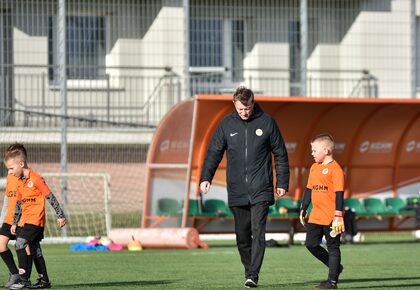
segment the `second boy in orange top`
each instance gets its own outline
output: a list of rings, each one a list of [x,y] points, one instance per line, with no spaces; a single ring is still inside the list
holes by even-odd
[[[22,180],[17,189],[17,198],[14,217],[11,229],[11,233],[17,236],[15,245],[18,258],[19,266],[20,281],[10,286],[10,289],[33,288],[51,288],[51,284],[48,276],[45,262],[41,249],[40,242],[44,237],[45,215],[45,200],[47,200],[53,207],[57,215],[57,224],[62,228],[66,223],[66,219],[62,210],[57,200],[41,176],[28,167],[26,152],[22,144],[17,145],[15,150],[7,151],[4,162],[8,170],[8,174],[12,175]],[[27,256],[25,248],[28,244],[40,277],[35,285],[31,285],[29,281],[29,268]],[[17,224],[19,229],[16,231]]]
[[[12,252],[8,249],[8,244],[10,240],[15,240],[16,236],[12,234],[10,230],[13,222],[15,208],[17,196],[17,185],[21,180],[11,175],[7,175],[6,182],[6,191],[4,197],[2,211],[0,219],[1,226],[0,231],[0,255],[9,270],[9,279],[5,286],[7,288],[19,281],[18,269],[14,260]]]
[[[316,289],[337,289],[338,278],[343,269],[341,262],[340,241],[341,233],[344,232],[343,212],[344,202],[344,174],[342,168],[333,158],[334,140],[329,134],[322,134],[314,138],[311,142],[312,155],[315,161],[310,170],[307,186],[303,199],[300,214],[300,219],[306,230],[306,247],[314,256],[329,268],[328,279],[317,286]],[[311,201],[313,207],[307,224],[307,210]],[[325,236],[328,251],[320,245],[323,236]]]

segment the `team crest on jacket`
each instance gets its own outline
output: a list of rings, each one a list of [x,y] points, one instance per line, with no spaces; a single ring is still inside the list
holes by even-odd
[[[28,188],[32,188],[33,186],[34,185],[32,181],[30,180],[28,183]]]
[[[261,129],[257,129],[255,132],[257,136],[262,136],[263,135],[263,131]]]
[[[327,175],[329,171],[328,168],[324,168],[322,171],[322,172],[325,176],[326,173]]]

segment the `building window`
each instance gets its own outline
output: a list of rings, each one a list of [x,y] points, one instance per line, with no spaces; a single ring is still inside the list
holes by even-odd
[[[190,65],[194,67],[223,67],[223,20],[203,19],[190,19]]]
[[[105,47],[104,18],[95,16],[66,16],[66,53],[67,79],[99,79],[104,78],[105,54]],[[53,82],[58,79],[58,25],[57,16],[50,16],[48,24],[48,52],[49,74],[49,79]]]
[[[240,21],[232,21],[232,65],[233,69],[232,73],[232,77],[234,81],[243,81],[243,66],[244,54],[245,50],[244,48],[245,44],[244,31],[244,21],[238,20]]]
[[[203,73],[211,71],[217,71],[217,67],[221,71],[225,71],[224,77],[233,81],[241,81],[243,77],[244,38],[244,20],[217,19],[190,19],[190,66],[194,68],[194,72],[200,73],[200,68]]]

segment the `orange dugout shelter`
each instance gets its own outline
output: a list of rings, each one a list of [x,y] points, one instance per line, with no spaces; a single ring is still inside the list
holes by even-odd
[[[300,198],[305,188],[309,168],[313,162],[310,152],[310,139],[320,133],[329,133],[334,137],[336,144],[334,157],[344,168],[346,175],[345,197],[365,197],[373,195],[390,196],[404,196],[417,195],[420,188],[420,100],[384,99],[345,99],[256,96],[256,100],[264,111],[276,119],[286,143],[289,159],[291,176],[288,196],[296,200]],[[226,200],[225,176],[226,163],[224,158],[216,173],[209,194],[202,196],[199,191],[199,179],[208,144],[217,126],[223,117],[233,111],[232,96],[218,95],[198,95],[177,105],[165,116],[157,130],[150,146],[147,165],[147,180],[143,216],[143,227],[184,227],[190,225],[191,202],[202,204],[207,199],[215,199]]]

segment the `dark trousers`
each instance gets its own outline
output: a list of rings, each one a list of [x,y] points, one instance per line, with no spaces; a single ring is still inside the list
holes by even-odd
[[[341,235],[337,235],[334,239],[330,235],[331,228],[328,224],[328,226],[309,223],[305,226],[306,232],[306,247],[312,254],[314,256],[329,268],[328,279],[333,281],[338,282],[338,278],[340,269],[341,258],[340,245],[340,239]],[[327,243],[327,250],[320,245],[322,240],[322,236],[325,236]]]
[[[269,207],[269,202],[261,202],[255,205],[237,206],[230,207],[234,215],[236,239],[238,250],[245,269],[245,278],[251,278],[258,281],[258,275],[263,261],[265,250],[265,242],[266,224]]]

